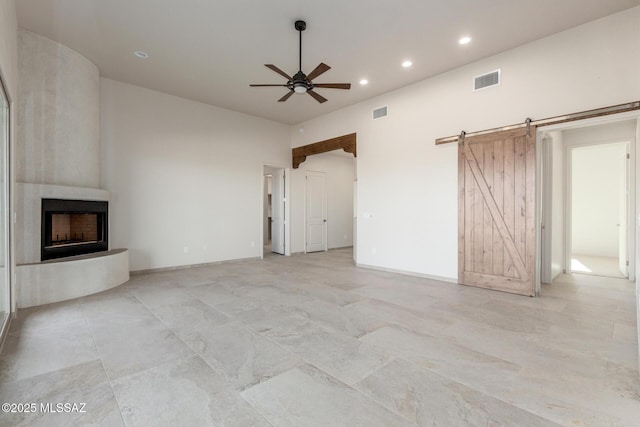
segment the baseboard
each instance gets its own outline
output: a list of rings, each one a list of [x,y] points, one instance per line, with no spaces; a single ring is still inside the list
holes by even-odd
[[[234,263],[246,261],[250,261],[261,260],[261,257],[250,257],[244,258],[217,261],[206,263],[202,263],[186,265],[166,267],[157,268],[141,270],[130,271],[130,275],[137,275],[162,272],[178,270],[219,265],[221,264]]]
[[[319,253],[332,251],[336,250],[343,249],[353,248],[353,246],[346,246],[342,247],[336,247],[328,248],[326,251],[310,252],[309,253]],[[307,252],[303,251],[298,251],[300,252],[292,252],[291,255],[302,255],[307,254]]]
[[[357,267],[399,274],[409,276],[424,278],[439,281],[458,284],[458,280],[454,278],[445,277],[425,274],[409,271],[397,269],[381,267],[364,264],[356,263]]]

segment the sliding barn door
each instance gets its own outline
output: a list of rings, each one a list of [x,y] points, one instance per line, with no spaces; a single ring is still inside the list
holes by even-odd
[[[535,127],[524,128],[497,132],[465,138],[459,145],[459,282],[463,284],[531,296],[535,295],[535,276],[534,272],[535,254]]]

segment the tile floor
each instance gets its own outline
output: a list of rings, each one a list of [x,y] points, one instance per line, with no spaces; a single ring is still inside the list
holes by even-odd
[[[628,281],[591,276],[563,276],[552,285],[545,286],[541,298],[529,298],[354,267],[349,249],[289,257],[269,256],[262,261],[251,261],[133,276],[130,282],[113,290],[85,298],[21,311],[12,326],[0,360],[0,401],[20,403],[87,403],[82,413],[42,413],[20,414],[0,413],[0,425],[59,426],[82,425],[119,426],[434,426],[640,426],[640,403],[634,285]]]
[[[571,266],[572,272],[582,274],[588,274],[611,277],[618,278],[626,278],[627,276],[622,274],[620,270],[618,258],[593,256],[578,254],[572,254],[571,259]]]

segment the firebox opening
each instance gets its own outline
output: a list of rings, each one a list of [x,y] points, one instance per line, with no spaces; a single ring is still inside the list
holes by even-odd
[[[108,202],[104,201],[88,201],[53,199],[42,199],[42,235],[41,260],[47,260],[108,250],[107,234]]]
[[[62,214],[52,214],[52,237],[50,246],[45,247],[66,246],[87,243],[94,243],[98,242],[98,215],[89,213],[71,214]]]

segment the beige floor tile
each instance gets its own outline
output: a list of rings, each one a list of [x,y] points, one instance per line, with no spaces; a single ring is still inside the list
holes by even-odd
[[[263,334],[306,361],[348,384],[352,384],[360,380],[386,363],[390,358],[389,354],[385,351],[347,335],[325,327],[303,316],[294,317],[289,317]]]
[[[235,426],[239,427],[252,426],[270,426],[267,422],[243,399],[227,380],[225,374],[213,369],[197,356],[189,356],[184,358],[173,360],[132,375],[117,379],[113,384],[114,392],[122,409],[122,413],[127,425],[136,426]]]
[[[6,338],[0,358],[0,383],[18,380],[99,359],[99,355],[96,349],[91,335],[84,319],[78,319],[68,322],[58,323],[55,327],[23,328],[11,329],[15,331],[20,330],[20,333],[12,333]]]
[[[142,320],[125,326],[117,324],[92,327],[92,335],[108,376],[112,380],[155,366],[166,361],[193,354],[192,350],[158,319],[154,318],[147,320]]]
[[[557,424],[546,419],[530,413],[425,369],[421,369],[406,361],[394,360],[355,386],[373,399],[381,403],[393,411],[422,426],[440,425],[445,426],[542,426],[556,426]]]
[[[59,370],[27,378],[9,383],[0,384],[0,401],[15,403],[35,403],[36,412],[29,413],[0,413],[0,425],[7,426],[35,426],[52,427],[57,426],[64,427],[73,425],[82,426],[92,425],[109,426],[125,426],[110,385],[100,361],[94,361],[72,366]],[[63,404],[60,409],[57,404]]]
[[[283,372],[300,363],[299,359],[290,352],[262,336],[248,329],[238,322],[231,322],[205,330],[199,330],[195,333],[184,338],[185,342],[210,365],[219,369],[226,374],[233,386],[240,390],[266,380]]]
[[[368,399],[352,388],[330,376],[310,366],[306,365],[291,370],[266,382],[250,388],[241,393],[243,397],[267,419],[274,426],[308,427],[343,426],[355,427],[388,426],[410,426],[414,424]]]
[[[286,257],[271,254],[261,259],[134,275],[120,287],[76,300],[18,311],[0,356],[0,396],[19,400],[80,399],[83,395],[95,410],[79,418],[54,418],[54,414],[28,418],[0,416],[0,425],[55,425],[59,424],[142,425],[325,425],[340,426],[433,425],[533,425],[553,422],[568,426],[637,426],[640,415],[637,322],[634,282],[590,275],[560,275],[552,284],[543,286],[541,297],[531,298],[353,266],[351,248]],[[117,407],[111,391],[116,389]]]

